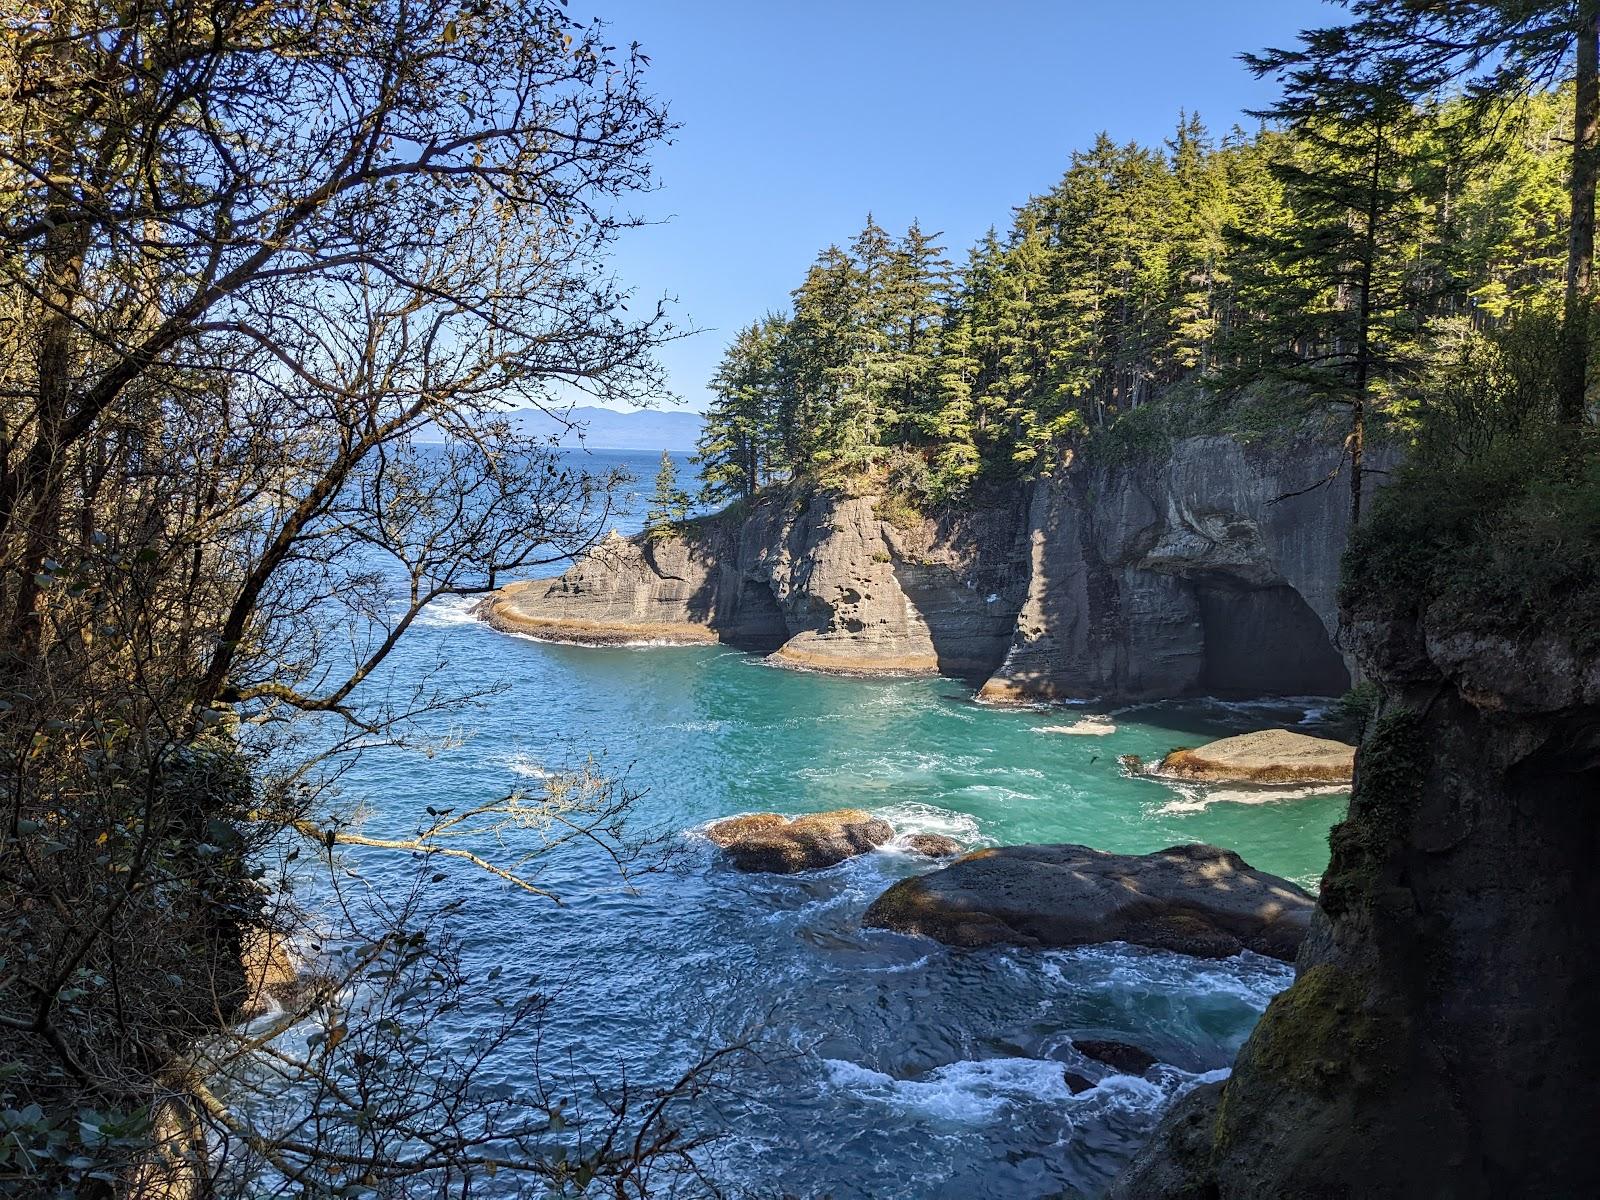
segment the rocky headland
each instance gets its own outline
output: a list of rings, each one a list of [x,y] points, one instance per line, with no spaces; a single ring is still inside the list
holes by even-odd
[[[1049,479],[986,493],[958,510],[914,518],[881,498],[797,484],[769,489],[750,504],[693,523],[676,537],[609,537],[560,578],[510,585],[482,601],[478,613],[495,627],[567,643],[722,642],[763,654],[784,665],[842,673],[940,673],[971,680],[985,700],[1142,699],[1197,694],[1335,694],[1350,686],[1351,665],[1334,645],[1339,554],[1347,527],[1346,499],[1337,488],[1312,486],[1337,463],[1339,448],[1311,439],[1265,448],[1213,434],[1186,438],[1127,463],[1081,463]]]
[[[1556,606],[1539,597],[1544,619],[1514,625],[1492,610],[1451,608],[1451,595],[1406,595],[1393,580],[1378,580],[1347,596],[1348,640],[1382,697],[1357,755],[1351,812],[1331,836],[1332,856],[1311,931],[1297,958],[1295,984],[1273,1001],[1241,1051],[1230,1079],[1186,1096],[1110,1194],[1128,1200],[1195,1198],[1579,1196],[1600,1194],[1600,1162],[1579,1150],[1600,1125],[1599,995],[1591,979],[1600,951],[1600,876],[1593,867],[1600,834],[1600,674],[1592,630],[1571,623],[1583,595]]]

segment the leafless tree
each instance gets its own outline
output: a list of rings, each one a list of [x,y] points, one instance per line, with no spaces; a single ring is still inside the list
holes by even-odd
[[[496,835],[533,826],[621,851],[627,795],[585,775],[567,791],[496,799],[382,846],[328,808],[328,784],[360,745],[413,738],[416,718],[463,700],[426,678],[373,687],[385,657],[427,604],[583,549],[604,524],[609,481],[576,474],[500,416],[511,405],[558,409],[576,395],[642,399],[660,387],[650,351],[673,332],[659,304],[635,313],[605,264],[671,123],[642,85],[643,56],[569,20],[553,0],[200,0],[0,0],[0,926],[0,1024],[13,1065],[0,1072],[0,1191],[133,1192],[182,1181],[199,1192],[254,1173],[298,1194],[467,1192],[492,1169],[572,1188],[603,1178],[622,1195],[669,1159],[693,1174],[694,1151],[671,1134],[670,1099],[705,1086],[696,1070],[644,1107],[625,1103],[599,1137],[565,1141],[548,1112],[487,1098],[474,1079],[498,1032],[472,1052],[438,1051],[417,1012],[447,1011],[466,980],[425,886],[410,899],[317,933],[339,950],[268,1032],[225,1033],[252,995],[251,945],[307,933],[269,863],[371,848],[482,867],[537,890],[527,860],[492,861]],[[541,1001],[527,993],[509,1002],[505,1030],[536,1019]]]

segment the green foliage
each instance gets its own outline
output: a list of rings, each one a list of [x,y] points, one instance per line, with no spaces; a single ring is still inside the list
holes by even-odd
[[[786,465],[790,452],[776,420],[786,402],[779,372],[779,355],[788,322],[783,317],[772,314],[738,332],[710,385],[714,399],[708,412],[695,459],[702,479],[702,498],[709,502],[750,498],[758,487]]]
[[[1324,78],[1285,98],[1278,126],[1214,139],[1196,117],[1184,114],[1164,146],[1119,145],[1104,135],[1073,157],[1057,185],[1021,205],[1007,231],[990,230],[953,270],[933,238],[915,225],[895,238],[872,220],[847,244],[822,251],[792,295],[792,308],[739,332],[716,375],[702,454],[711,500],[747,496],[768,481],[800,474],[848,487],[874,477],[891,451],[917,456],[926,465],[926,502],[958,502],[986,479],[1047,476],[1091,445],[1099,462],[1159,451],[1168,439],[1208,429],[1269,438],[1323,424],[1337,435],[1383,436],[1393,424],[1408,430],[1421,396],[1462,337],[1554,306],[1564,259],[1566,97],[1538,93],[1500,112],[1490,140],[1468,100],[1414,106],[1372,79],[1331,94]]]
[[[1324,723],[1338,736],[1352,742],[1360,742],[1377,711],[1379,695],[1376,685],[1369,681],[1362,681],[1339,697],[1329,708],[1324,717]]]
[[[927,463],[922,457],[901,448],[890,452],[884,464],[882,492],[874,510],[880,519],[902,528],[910,528],[920,523],[936,500],[934,480]]]
[[[1563,426],[1556,420],[1549,383],[1558,332],[1552,320],[1535,318],[1496,337],[1469,337],[1417,406],[1413,452],[1347,553],[1341,600],[1355,611],[1426,613],[1457,628],[1525,638],[1544,630],[1571,637],[1584,651],[1600,647],[1600,461],[1595,430]]]
[[[687,519],[691,498],[678,484],[677,469],[669,451],[662,454],[646,519],[646,534],[652,540],[665,540],[679,535]]]

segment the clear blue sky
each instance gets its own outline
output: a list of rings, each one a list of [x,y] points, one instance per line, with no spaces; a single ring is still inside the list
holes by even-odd
[[[1242,51],[1289,43],[1303,26],[1335,23],[1343,10],[1320,0],[860,0],[572,0],[573,16],[602,15],[618,42],[639,41],[653,59],[649,83],[683,128],[656,156],[661,189],[635,206],[641,214],[666,222],[630,234],[615,256],[618,275],[646,298],[673,294],[680,319],[706,331],[662,352],[674,390],[694,409],[705,407],[707,382],[731,333],[768,309],[782,307],[818,249],[854,234],[869,211],[893,232],[916,218],[958,257],[991,223],[1005,228],[1012,207],[1056,181],[1071,154],[1104,129],[1119,141],[1157,142],[1172,132],[1180,108],[1198,112],[1218,132],[1271,100],[1271,86],[1253,79],[1235,58]]]

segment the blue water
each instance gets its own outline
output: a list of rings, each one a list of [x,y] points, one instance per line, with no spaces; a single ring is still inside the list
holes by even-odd
[[[1225,1069],[1267,1001],[1291,979],[1288,966],[1252,956],[1216,963],[1115,945],[1065,952],[953,951],[921,939],[861,928],[861,912],[892,881],[932,865],[891,847],[826,871],[790,877],[736,874],[696,831],[715,818],[761,809],[793,814],[847,806],[871,809],[903,833],[936,830],[970,845],[1067,840],[1130,853],[1198,840],[1235,848],[1252,864],[1313,886],[1327,859],[1326,834],[1346,796],[1181,789],[1123,773],[1117,755],[1158,756],[1173,746],[1269,725],[1315,727],[1317,701],[1159,704],[1112,711],[994,709],[975,705],[963,684],[942,680],[849,681],[776,668],[720,647],[573,648],[496,633],[472,620],[462,600],[427,611],[392,660],[398,680],[442,662],[442,680],[468,688],[494,682],[503,692],[449,723],[466,740],[430,758],[396,750],[369,751],[342,780],[345,795],[369,808],[368,832],[405,833],[427,806],[460,806],[522,788],[536,795],[552,775],[588,759],[643,794],[630,821],[634,833],[661,835],[677,861],[624,887],[610,858],[585,842],[566,846],[536,862],[536,881],[561,897],[560,907],[463,865],[445,869],[468,970],[531,977],[555,997],[539,1058],[571,1074],[665,1084],[709,1046],[753,1036],[761,1058],[740,1058],[731,1086],[683,1114],[691,1129],[723,1133],[700,1157],[719,1183],[809,1197],[1035,1197],[1098,1193],[1180,1089]],[[1073,1050],[1072,1038],[1115,1038],[1143,1046],[1163,1061],[1147,1080],[1115,1075]],[[490,1081],[525,1088],[535,1067],[532,1031],[497,1052]],[[480,848],[497,862],[543,843],[540,830],[516,830]],[[578,462],[626,466],[649,483],[659,456],[590,454]],[[414,870],[408,859],[362,855],[361,868],[381,883]],[[1061,1078],[1064,1067],[1104,1082],[1074,1098]],[[485,1010],[470,1005],[448,1016],[467,1040]],[[1062,732],[1091,716],[1102,734]],[[638,495],[619,525],[637,521]]]

